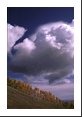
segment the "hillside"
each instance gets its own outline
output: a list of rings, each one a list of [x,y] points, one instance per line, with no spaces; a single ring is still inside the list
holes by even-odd
[[[62,101],[55,96],[54,96],[49,92],[43,91],[37,88],[35,88],[33,89],[29,84],[25,84],[25,83],[20,81],[8,79],[7,82],[7,108],[10,109],[58,109],[69,108],[73,108],[73,104],[71,103],[66,103]]]

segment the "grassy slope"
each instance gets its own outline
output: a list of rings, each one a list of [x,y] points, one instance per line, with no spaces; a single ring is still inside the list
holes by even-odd
[[[58,99],[53,101],[49,101],[46,99],[39,98],[41,97],[41,94],[40,97],[38,95],[37,97],[33,95],[34,96],[30,95],[28,94],[30,93],[24,92],[24,90],[14,88],[13,86],[9,84],[7,87],[7,108],[10,109],[54,109],[69,108],[74,108],[69,106],[71,105],[65,103],[61,101],[60,100],[60,103]],[[34,91],[32,94],[35,93]]]
[[[41,108],[45,109],[50,108],[59,108],[59,106],[57,106],[57,105],[53,103],[49,103],[48,101],[42,100],[38,100],[34,97],[29,96],[29,95],[17,90],[18,89],[11,88],[13,87],[8,86],[8,87],[7,91],[8,89],[7,97],[8,95],[7,99],[8,109],[11,108],[18,109],[16,108],[20,109],[18,108],[23,109],[21,108],[26,109],[32,109],[37,108],[35,109]]]

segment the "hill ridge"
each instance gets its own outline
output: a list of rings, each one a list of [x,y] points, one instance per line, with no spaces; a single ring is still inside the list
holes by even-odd
[[[13,78],[13,80],[8,78],[7,81],[7,87],[8,85],[7,90],[7,105],[8,103],[7,107],[10,108],[34,108],[32,109],[37,108],[44,108],[42,109],[47,108],[45,109],[50,108],[72,108],[74,107],[70,107],[70,104],[69,107],[65,104],[66,103],[62,101],[55,96],[53,95],[49,92],[41,90],[38,88],[37,87],[33,89],[31,85],[28,84],[18,80],[14,80]],[[26,100],[26,105],[25,103]]]

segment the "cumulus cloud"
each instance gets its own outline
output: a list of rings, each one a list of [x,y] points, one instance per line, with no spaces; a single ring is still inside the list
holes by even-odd
[[[26,30],[25,29],[25,28],[18,26],[13,26],[10,24],[8,24],[7,28],[8,26],[8,38],[7,43],[8,41],[7,46],[7,51],[10,52],[12,47],[13,47],[16,41],[22,37]]]
[[[14,46],[14,49],[17,50],[16,55],[15,53],[16,59],[17,62],[17,57],[19,61],[24,55],[25,57],[25,52],[27,57],[28,55],[29,57],[29,55],[32,51],[33,50],[36,48],[35,44],[27,38],[25,39],[24,39],[22,43],[16,44],[18,45]]]
[[[35,34],[34,34],[28,38],[24,39],[24,41],[14,46],[14,50],[16,50],[16,51],[12,58],[11,57],[11,61],[8,66],[9,68],[10,69],[14,71],[27,74],[31,76],[38,76],[42,75],[46,78],[44,79],[48,79],[51,84],[55,79],[60,79],[65,77],[71,73],[73,72],[73,64],[74,54],[73,56],[74,50],[74,28],[73,23],[69,24],[68,24],[64,22],[57,22],[55,23],[46,24],[42,26],[41,26],[36,30]],[[25,30],[23,28],[23,31],[19,30],[20,33],[21,31],[23,36]],[[14,40],[16,40],[20,37],[16,36]],[[13,31],[11,31],[7,33],[11,33]],[[15,37],[15,32],[14,35]],[[10,45],[12,45],[11,43]]]

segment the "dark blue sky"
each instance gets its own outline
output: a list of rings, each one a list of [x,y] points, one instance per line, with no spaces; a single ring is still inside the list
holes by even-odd
[[[33,33],[36,29],[36,28],[42,24],[44,24],[50,22],[60,21],[71,22],[72,20],[73,18],[74,20],[74,8],[72,7],[8,7],[7,10],[7,22],[13,25],[23,26],[24,27],[28,29],[29,31],[26,32],[24,36],[23,36],[21,40],[26,37]]]

